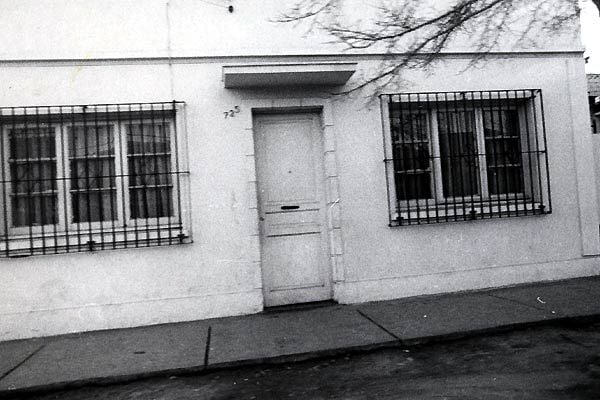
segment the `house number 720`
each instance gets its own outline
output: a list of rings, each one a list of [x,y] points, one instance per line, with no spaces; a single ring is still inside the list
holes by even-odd
[[[224,118],[236,117],[234,116],[242,111],[241,110],[240,107],[236,105],[234,108],[224,112]]]

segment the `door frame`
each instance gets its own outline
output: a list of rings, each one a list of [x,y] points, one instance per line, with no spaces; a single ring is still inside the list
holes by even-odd
[[[323,98],[292,98],[270,99],[245,99],[239,115],[244,127],[243,144],[246,157],[248,202],[250,203],[249,212],[253,221],[249,239],[253,256],[252,261],[255,271],[254,288],[261,291],[264,307],[264,296],[263,292],[261,242],[259,227],[259,210],[254,137],[254,116],[261,114],[312,113],[320,115],[320,128],[324,167],[324,185],[327,226],[329,245],[329,263],[331,274],[332,299],[336,300],[345,280],[344,267],[344,248],[342,230],[342,204],[339,193],[339,179],[335,136],[331,100]]]
[[[333,282],[330,256],[331,252],[328,237],[327,197],[325,191],[325,177],[322,124],[321,112],[316,111],[296,110],[285,112],[257,112],[253,114],[253,123],[257,128],[262,125],[262,127],[287,121],[306,121],[309,129],[311,140],[315,150],[313,154],[317,157],[312,160],[315,164],[317,179],[315,188],[319,193],[319,207],[320,243],[318,254],[319,264],[322,277],[321,282],[328,288],[326,297],[308,301],[316,301],[331,300],[333,296]],[[263,304],[267,306],[267,270],[264,264],[264,250],[267,240],[264,229],[260,229],[261,224],[259,221],[259,226],[261,249],[261,272],[263,287]],[[257,190],[259,220],[266,211],[262,208],[264,204],[259,190]],[[257,187],[260,187],[259,164],[259,158],[255,157],[257,172]],[[261,131],[255,128],[253,135],[256,144],[256,137]],[[264,169],[266,160],[262,160]],[[255,154],[260,151],[256,148]],[[296,303],[303,303],[303,300]]]

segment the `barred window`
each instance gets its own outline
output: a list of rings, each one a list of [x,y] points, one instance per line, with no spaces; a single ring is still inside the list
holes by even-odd
[[[0,204],[2,208],[0,255],[15,256],[160,245],[182,243],[189,240],[189,225],[183,201],[187,186],[185,141],[181,139],[183,102],[115,104],[76,106],[10,107],[0,108],[0,150],[2,177]]]
[[[384,131],[385,161],[389,195],[390,225],[405,225],[546,214],[551,212],[550,187],[541,89],[524,89],[520,90],[390,94],[381,96]]]

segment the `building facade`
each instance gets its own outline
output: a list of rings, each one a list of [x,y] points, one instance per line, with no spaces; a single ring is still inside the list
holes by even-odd
[[[528,48],[515,47],[508,37],[478,67],[466,69],[477,54],[467,40],[449,48],[431,70],[409,69],[381,96],[336,95],[379,66],[385,54],[376,50],[344,52],[324,36],[295,26],[270,22],[289,3],[256,1],[208,2],[193,0],[106,0],[90,2],[71,0],[21,0],[2,2],[3,49],[0,54],[2,161],[0,248],[0,340],[257,313],[269,306],[327,300],[352,303],[599,274],[600,243],[594,146],[587,109],[583,51],[577,34],[563,34]]]

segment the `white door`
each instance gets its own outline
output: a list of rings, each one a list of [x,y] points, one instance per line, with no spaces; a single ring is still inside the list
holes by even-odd
[[[329,265],[326,218],[323,185],[323,156],[319,116],[314,114],[257,115],[254,121],[257,168],[264,298],[266,306],[272,306],[326,300],[331,298],[331,274]]]

